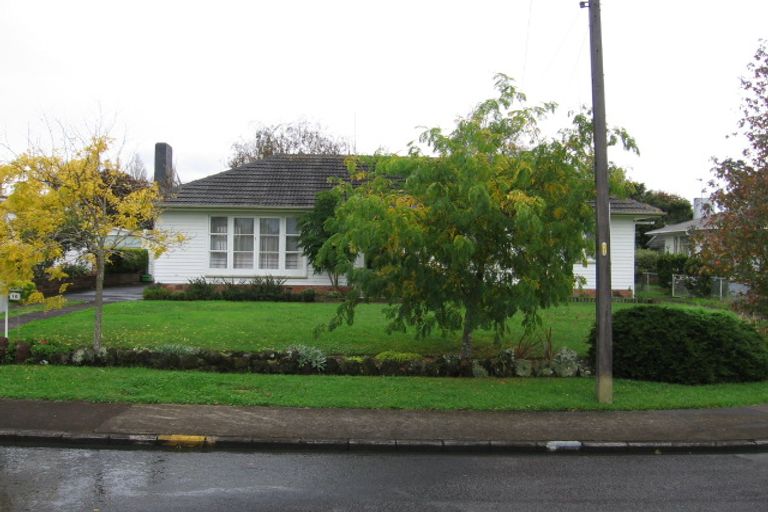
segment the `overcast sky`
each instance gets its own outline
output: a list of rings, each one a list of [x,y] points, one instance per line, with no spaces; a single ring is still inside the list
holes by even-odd
[[[124,144],[123,155],[137,152],[151,169],[155,141],[170,142],[182,182],[225,170],[232,143],[251,134],[256,126],[304,119],[324,125],[333,134],[352,140],[360,154],[381,148],[402,154],[424,126],[451,127],[453,120],[493,93],[493,75],[499,71],[514,77],[533,102],[554,101],[560,105],[561,126],[566,112],[591,103],[587,9],[579,9],[579,0],[433,1],[182,1],[0,1],[0,138],[17,151],[25,150],[28,140],[47,139],[48,125],[58,123],[81,128],[103,121]],[[674,0],[662,1],[602,0],[608,124],[626,127],[637,139],[642,155],[632,158],[613,152],[608,156],[628,166],[630,178],[689,199],[699,195],[701,181],[710,177],[711,157],[738,156],[742,143],[724,138],[736,129],[742,92],[739,81],[762,38],[768,38],[768,0]]]

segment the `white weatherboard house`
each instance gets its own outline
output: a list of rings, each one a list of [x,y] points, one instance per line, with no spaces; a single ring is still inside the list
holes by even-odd
[[[315,273],[298,244],[298,218],[313,206],[316,193],[332,188],[329,179],[349,176],[343,156],[287,155],[270,157],[185,184],[164,201],[164,210],[158,220],[158,227],[172,229],[185,233],[188,239],[182,247],[169,251],[154,261],[151,270],[157,283],[168,285],[183,285],[196,278],[245,280],[258,276],[271,276],[285,279],[285,284],[297,291],[307,287],[329,288],[330,282],[325,273]],[[611,200],[612,286],[616,294],[631,297],[634,292],[634,256],[635,222],[663,214],[660,210],[633,200]],[[583,290],[588,293],[595,290],[595,265],[591,262],[588,266],[576,265],[575,272],[587,279]],[[158,162],[156,157],[156,179],[163,180],[165,170],[157,167]],[[157,144],[163,154],[170,155],[168,146]]]
[[[679,223],[667,225],[658,229],[646,232],[646,235],[651,237],[647,245],[651,248],[656,249],[669,254],[681,254],[686,256],[690,256],[698,251],[691,242],[691,234],[696,231],[709,229],[707,225],[709,220],[707,208],[710,204],[708,200],[700,198],[695,198],[693,202],[693,219]]]

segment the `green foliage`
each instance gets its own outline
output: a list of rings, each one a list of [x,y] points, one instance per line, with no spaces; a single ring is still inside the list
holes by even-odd
[[[326,369],[327,358],[321,349],[304,345],[293,345],[287,348],[288,351],[296,353],[299,367],[303,368],[308,366],[317,371],[321,372]]]
[[[171,300],[173,293],[172,291],[159,284],[155,284],[144,288],[143,293],[143,299],[148,300]]]
[[[656,273],[658,268],[658,262],[660,255],[658,251],[640,248],[635,250],[635,273],[640,274],[645,272],[652,273]]]
[[[218,292],[216,283],[208,281],[203,277],[190,279],[184,293],[184,298],[188,300],[211,300],[221,298]]]
[[[752,326],[729,314],[710,312],[705,310],[675,309],[657,306],[641,306],[616,312],[613,316],[613,373],[616,377],[687,384],[703,384],[729,382],[754,381],[768,379],[768,345]],[[595,356],[596,327],[594,327],[589,339],[590,346],[589,357],[592,362]]]
[[[77,263],[66,263],[61,265],[61,269],[69,278],[73,278],[86,276],[93,275],[93,270],[86,265]]]
[[[710,198],[719,211],[709,219],[709,228],[695,233],[694,241],[701,247],[701,256],[713,272],[749,286],[745,299],[738,305],[748,312],[768,319],[768,228],[768,143],[768,50],[764,40],[760,45],[748,69],[752,75],[741,80],[745,94],[739,127],[749,144],[739,159],[715,160],[714,179],[708,184],[716,189]]]
[[[643,183],[633,182],[634,188],[634,192],[630,194],[631,198],[658,208],[664,212],[665,216],[655,219],[652,225],[636,225],[636,247],[641,248],[646,247],[650,239],[645,233],[652,230],[658,229],[666,225],[676,224],[692,219],[693,213],[691,203],[686,199],[676,195],[661,191],[646,190]]]
[[[419,361],[423,359],[422,355],[416,353],[406,352],[400,352],[389,350],[387,351],[381,352],[375,356],[375,359],[381,361],[393,361],[399,363],[407,363],[415,361]]]
[[[337,191],[346,200],[335,208],[335,216],[325,224],[335,232],[320,250],[321,257],[346,251],[366,256],[366,268],[344,267],[353,291],[330,326],[354,320],[354,307],[361,297],[381,298],[389,303],[390,330],[402,330],[412,324],[420,337],[438,328],[447,333],[462,329],[462,358],[471,358],[471,336],[477,328],[492,328],[501,340],[509,318],[521,311],[527,328],[539,324],[539,311],[570,298],[576,280],[572,266],[583,259],[587,245],[584,234],[593,225],[593,212],[587,201],[593,194],[591,135],[582,113],[576,118],[572,129],[563,131],[557,139],[541,139],[536,122],[555,109],[553,104],[530,107],[508,78],[500,75],[497,82],[500,97],[480,103],[469,115],[458,120],[455,130],[446,135],[438,128],[424,132],[419,140],[436,156],[426,156],[414,145],[408,157],[379,156],[361,160],[350,174],[360,185],[340,184]],[[621,131],[612,140],[633,148],[634,142]]]
[[[183,355],[195,355],[201,352],[199,348],[181,344],[164,344],[157,346],[154,350],[157,352],[162,354]]]
[[[332,251],[320,251],[323,246],[335,232],[327,221],[332,217],[339,202],[339,193],[335,190],[319,192],[315,199],[315,204],[312,210],[299,219],[300,236],[299,241],[304,253],[314,268],[318,271],[327,273],[335,290],[339,288],[339,270],[354,260],[354,255],[346,248],[336,248]]]
[[[24,281],[20,282],[18,281],[11,284],[10,289],[16,291],[20,292],[21,298],[21,303],[24,304],[37,289],[35,283],[31,281]]]
[[[124,248],[117,251],[111,256],[105,267],[105,274],[128,273],[146,273],[148,268],[148,251],[145,249],[131,248]]]
[[[703,298],[712,296],[714,281],[708,267],[697,257],[689,257],[685,264],[684,269],[686,277],[685,282],[686,287],[691,294],[695,297],[699,297]]]
[[[672,274],[685,274],[686,266],[688,262],[688,256],[681,254],[674,254],[666,253],[659,256],[657,262],[657,269],[659,285],[667,289],[670,289],[672,284]]]
[[[61,342],[53,340],[40,339],[29,342],[30,346],[30,353],[35,360],[44,360],[49,361],[58,355],[69,352],[71,350],[71,346]]]

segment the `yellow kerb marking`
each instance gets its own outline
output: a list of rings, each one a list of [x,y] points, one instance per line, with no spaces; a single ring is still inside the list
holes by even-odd
[[[207,436],[191,435],[160,435],[157,439],[167,446],[186,447],[199,447],[205,445],[207,440]]]

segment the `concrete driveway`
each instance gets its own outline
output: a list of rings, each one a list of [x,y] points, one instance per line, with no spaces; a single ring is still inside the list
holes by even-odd
[[[103,294],[103,299],[105,303],[138,300],[142,299],[143,289],[148,285],[136,285],[130,286],[105,288]],[[89,302],[95,301],[95,290],[69,293],[64,295],[71,300],[79,300]]]

